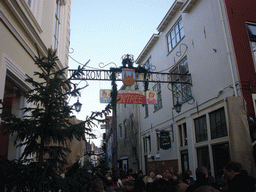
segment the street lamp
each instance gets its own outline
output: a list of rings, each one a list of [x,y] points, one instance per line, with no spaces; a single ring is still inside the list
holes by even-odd
[[[181,105],[182,106],[177,100],[177,102],[174,106],[175,109],[177,113],[180,113],[181,109]]]
[[[76,103],[74,104],[76,112],[80,112],[82,104],[79,102],[79,98],[78,98]]]

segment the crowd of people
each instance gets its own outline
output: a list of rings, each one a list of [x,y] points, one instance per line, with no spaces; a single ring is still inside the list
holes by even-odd
[[[120,170],[117,171],[113,170],[109,171],[105,176],[98,172],[92,173],[97,176],[92,179],[89,188],[94,192],[254,192],[255,190],[256,179],[253,177],[248,175],[246,171],[242,169],[242,165],[237,162],[228,162],[226,166],[223,168],[222,185],[218,185],[205,167],[198,167],[196,170],[196,180],[193,180],[191,171],[187,171],[183,173],[179,172],[173,173],[167,169],[161,176],[160,174],[156,175],[152,172],[145,175],[141,171],[134,173],[130,170],[127,172]]]

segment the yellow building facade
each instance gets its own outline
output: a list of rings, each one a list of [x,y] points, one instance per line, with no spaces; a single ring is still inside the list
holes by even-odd
[[[2,0],[0,3],[0,102],[1,100],[0,108],[4,107],[2,110],[8,111],[22,118],[22,113],[20,109],[27,106],[26,100],[21,94],[33,88],[25,80],[27,75],[33,77],[34,71],[38,71],[38,67],[34,64],[36,55],[38,56],[37,47],[41,55],[46,55],[48,47],[49,48],[57,49],[57,55],[59,59],[57,68],[61,69],[68,66],[68,57],[70,41],[70,22],[71,0]],[[18,159],[23,149],[14,147],[13,142],[16,136],[7,136],[0,132],[0,156],[10,159]]]

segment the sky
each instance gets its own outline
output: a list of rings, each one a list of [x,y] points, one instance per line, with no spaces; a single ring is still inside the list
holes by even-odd
[[[70,48],[69,69],[76,69],[79,65],[84,64],[89,61],[85,69],[104,69],[109,70],[110,67],[121,67],[121,57],[126,54],[133,54],[135,61],[153,34],[158,32],[156,29],[170,8],[174,1],[175,0],[93,0],[89,1],[83,0],[72,0],[71,5],[71,19],[70,23],[71,27]],[[101,111],[105,108],[106,104],[101,104],[99,100],[100,96],[99,95],[100,89],[111,89],[111,81],[77,81],[80,87],[88,84],[90,85],[81,91],[81,97],[79,97],[79,102],[83,103],[82,110],[78,113],[74,113],[78,119],[85,120],[86,116],[90,116],[92,111]],[[93,132],[97,137],[97,139],[90,140],[98,146],[101,146],[102,134],[104,131],[99,128],[93,128]],[[107,65],[105,68],[99,68],[100,63]],[[77,99],[69,99],[71,104],[75,103]],[[121,87],[122,83],[118,82],[118,89]],[[108,63],[114,63],[117,65],[110,64]]]

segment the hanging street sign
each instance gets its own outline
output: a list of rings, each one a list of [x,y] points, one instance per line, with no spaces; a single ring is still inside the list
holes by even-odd
[[[132,104],[145,104],[146,102],[146,96],[145,92],[140,91],[126,90],[120,90],[119,92],[118,90],[117,103],[121,104],[119,103]]]
[[[122,71],[122,81],[124,84],[124,85],[128,86],[132,86],[135,82],[135,69],[123,68]]]
[[[186,77],[192,76],[189,74],[183,74],[169,73],[151,72],[147,72],[146,74],[138,72],[135,72],[135,77],[133,72],[133,78],[136,80],[133,82],[142,82],[149,81],[147,82],[167,83],[177,83],[177,79],[181,80],[184,79],[189,79],[184,77]],[[74,77],[69,80],[94,80],[111,81],[111,71],[109,70],[83,70],[84,74],[79,76],[80,77]],[[116,77],[116,81],[121,81],[123,80],[122,71],[115,73]],[[73,73],[74,73],[78,70],[70,69],[69,70],[69,76],[71,77]],[[191,84],[191,82],[187,82],[183,81],[178,83],[187,84]],[[179,77],[183,76],[182,77],[184,78],[177,78]]]
[[[160,132],[160,148],[166,150],[170,148],[171,148],[171,142],[170,135],[169,131],[166,131],[164,130]]]

